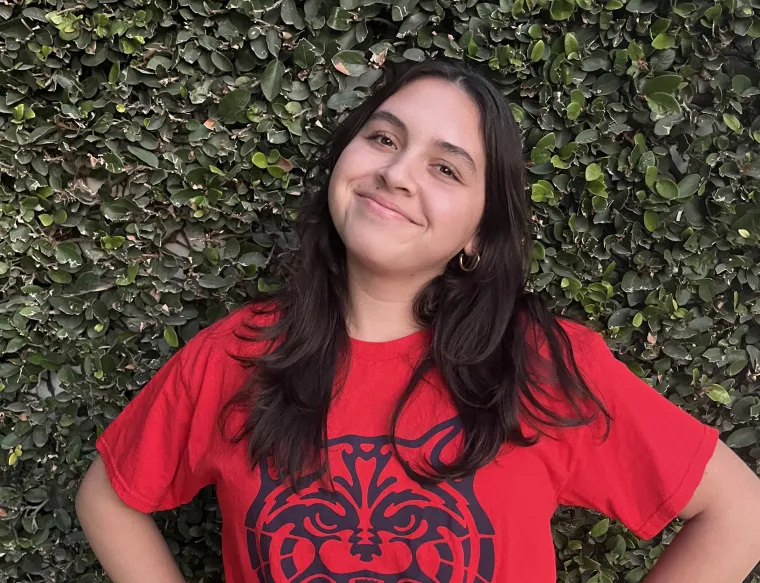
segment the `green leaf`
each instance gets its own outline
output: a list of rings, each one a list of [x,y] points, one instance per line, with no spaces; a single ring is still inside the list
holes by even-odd
[[[118,82],[121,70],[120,69],[120,62],[116,61],[112,66],[110,70],[108,75],[108,79],[109,83],[114,84]]]
[[[333,66],[340,72],[348,76],[355,77],[360,75],[367,71],[369,67],[363,53],[357,50],[345,50],[337,53],[332,59]]]
[[[650,27],[650,34],[655,36],[660,34],[666,31],[670,26],[672,20],[665,18],[660,18]]]
[[[295,0],[284,0],[281,10],[281,18],[286,24],[294,26],[300,29],[304,27],[304,23],[298,10],[296,5]]]
[[[666,93],[656,92],[648,96],[647,102],[651,110],[655,113],[661,115],[665,115],[669,113],[676,113],[680,111],[680,105],[676,98]]]
[[[643,49],[641,47],[636,41],[633,40],[629,43],[627,51],[632,63],[635,63],[643,59],[644,55]]]
[[[215,289],[224,287],[228,285],[227,279],[217,275],[206,274],[201,276],[198,280],[198,284],[203,288],[211,289]]]
[[[757,429],[753,427],[745,427],[737,430],[730,434],[726,440],[727,445],[732,448],[740,448],[749,446],[757,443]]]
[[[535,202],[539,203],[543,202],[552,201],[554,197],[554,190],[551,184],[548,181],[540,180],[531,186],[531,199]]]
[[[658,175],[658,170],[657,166],[648,166],[646,169],[645,179],[645,183],[647,187],[652,188],[655,184],[656,179]]]
[[[760,18],[756,16],[752,18],[752,23],[746,32],[746,36],[755,39],[760,37]]]
[[[680,2],[676,5],[674,5],[674,12],[680,16],[685,18],[686,17],[697,9],[696,5],[692,3],[682,3]]]
[[[678,197],[679,194],[678,187],[672,180],[666,179],[658,179],[655,183],[655,188],[658,194],[664,198],[670,200]]]
[[[750,232],[745,229],[738,229],[737,232],[740,236],[746,239],[749,239],[751,235]]]
[[[38,216],[39,221],[41,222],[43,226],[47,227],[53,224],[54,220],[54,216],[44,213]]]
[[[236,89],[227,93],[220,99],[218,111],[219,117],[223,120],[233,121],[244,116],[250,100],[250,91],[242,89]]]
[[[580,104],[574,101],[567,105],[567,119],[572,121],[577,119],[580,115],[582,108]]]
[[[63,532],[68,533],[71,529],[72,525],[72,521],[71,517],[68,512],[61,508],[54,509],[53,515],[57,525]],[[44,430],[44,428],[40,428]]]
[[[256,152],[252,158],[252,163],[257,167],[263,169],[267,167],[268,163],[267,157],[264,153],[260,152]]]
[[[179,346],[179,342],[177,334],[173,327],[168,326],[164,328],[163,336],[168,345],[173,348],[177,348]]]
[[[701,177],[697,174],[689,174],[682,179],[678,184],[679,198],[685,198],[695,194],[698,190],[701,182]]]
[[[404,20],[396,35],[399,38],[403,38],[409,35],[415,34],[427,24],[430,18],[430,14],[425,11],[419,11],[412,14]]]
[[[275,178],[282,178],[287,174],[280,166],[274,165],[268,165],[266,168],[268,173]]]
[[[273,101],[279,94],[282,87],[282,80],[285,73],[285,65],[275,58],[268,63],[261,78],[261,88],[265,98],[269,101]]]
[[[535,148],[540,148],[554,150],[556,142],[556,137],[554,132],[550,132],[544,136],[536,142]]]
[[[566,20],[573,14],[575,7],[575,2],[571,0],[552,0],[550,11],[551,18],[556,21]]]
[[[225,72],[229,72],[233,71],[233,64],[227,57],[220,53],[215,51],[211,55],[211,59],[214,65],[221,71]]]
[[[531,162],[537,165],[543,164],[549,161],[551,157],[551,153],[548,149],[535,147],[531,151]]]
[[[657,212],[647,210],[644,214],[644,223],[646,228],[649,232],[653,232],[658,228],[659,224],[659,217]]]
[[[108,152],[103,155],[103,159],[105,163],[106,170],[110,173],[116,174],[120,173],[124,171],[124,162],[122,158],[118,155],[112,152]]]
[[[675,92],[680,84],[683,82],[683,78],[679,75],[673,74],[665,74],[654,78],[646,79],[643,85],[641,92],[645,95],[650,95],[654,93],[660,93],[671,94]]]
[[[125,286],[130,285],[134,282],[139,270],[139,264],[131,264],[125,271],[124,275],[117,278],[116,283],[119,286]]]
[[[626,583],[641,583],[649,570],[643,567],[642,567],[636,567],[630,571],[626,574],[624,579]]]
[[[599,95],[608,95],[613,93],[619,89],[625,83],[624,79],[613,73],[605,73],[596,79],[592,86],[592,90]]]
[[[603,176],[601,168],[597,163],[591,163],[586,167],[585,172],[585,177],[586,181],[591,182],[599,179]]]
[[[129,144],[126,149],[131,153],[137,158],[146,164],[154,168],[159,168],[159,160],[157,156],[151,152],[140,147]]]
[[[258,252],[251,252],[243,255],[239,258],[238,262],[243,266],[247,266],[254,265],[258,267],[263,267],[266,263],[266,258],[262,253]]]
[[[733,91],[740,95],[749,88],[753,86],[752,81],[747,76],[743,75],[736,75],[732,79],[731,83]]]
[[[419,0],[394,0],[391,10],[392,19],[395,21],[400,21],[407,17],[416,6]]]
[[[545,45],[543,40],[540,40],[535,43],[530,51],[530,60],[534,62],[541,60],[545,49]]]
[[[591,536],[595,537],[599,537],[603,536],[608,532],[610,524],[610,518],[604,518],[595,524],[592,528],[590,532]]]
[[[299,41],[294,54],[294,60],[297,65],[302,68],[305,69],[312,67],[315,63],[318,55],[323,52],[323,48],[318,48],[316,44],[307,38],[303,38]]]
[[[675,41],[673,37],[665,33],[661,33],[656,36],[652,43],[652,47],[659,50],[667,49],[675,47]]]
[[[710,390],[708,393],[708,397],[712,400],[719,403],[726,405],[732,405],[732,399],[730,395],[726,389],[722,386],[718,384],[710,384]]]
[[[100,211],[108,220],[117,221],[127,218],[130,214],[139,210],[139,208],[133,201],[123,198],[102,203]]]
[[[592,143],[599,139],[599,132],[595,129],[588,129],[582,131],[576,136],[575,141],[580,144],[585,144]]]
[[[731,114],[724,113],[722,116],[723,120],[729,128],[735,132],[740,132],[743,126],[742,125],[738,118]]]
[[[578,44],[577,40],[575,36],[572,32],[566,32],[564,39],[564,47],[566,55],[578,52]]]
[[[738,360],[731,363],[727,368],[725,374],[730,377],[734,376],[743,370],[747,366],[748,362],[747,358],[742,358]]]

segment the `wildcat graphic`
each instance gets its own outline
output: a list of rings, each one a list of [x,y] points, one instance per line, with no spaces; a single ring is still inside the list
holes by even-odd
[[[365,437],[352,435],[330,440],[329,446],[333,488],[328,490],[313,475],[305,480],[299,493],[275,479],[267,463],[260,464],[262,485],[246,516],[247,538],[251,564],[259,582],[322,583],[490,583],[494,570],[494,529],[473,493],[473,476],[425,487],[408,478],[399,460],[393,456],[388,437]],[[413,459],[415,453],[425,453],[434,467],[441,462],[441,452],[459,433],[461,425],[456,418],[435,427],[417,440],[397,440],[404,460]]]

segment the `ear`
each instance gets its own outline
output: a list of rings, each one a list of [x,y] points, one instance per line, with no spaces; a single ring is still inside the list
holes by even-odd
[[[479,238],[477,234],[476,234],[467,242],[463,249],[466,255],[470,256],[474,256],[479,252],[480,244]]]

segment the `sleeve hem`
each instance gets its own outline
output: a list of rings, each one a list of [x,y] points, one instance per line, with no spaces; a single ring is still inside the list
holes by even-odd
[[[699,446],[692,459],[680,483],[668,497],[640,527],[630,529],[642,540],[650,540],[662,531],[670,522],[674,520],[677,516],[690,501],[703,477],[707,464],[714,453],[718,439],[718,431],[714,428],[706,426]]]
[[[124,503],[130,507],[142,513],[149,514],[162,509],[157,504],[150,502],[132,490],[127,484],[117,467],[114,461],[114,457],[107,443],[101,436],[96,442],[96,447],[103,461],[108,477],[115,492]]]

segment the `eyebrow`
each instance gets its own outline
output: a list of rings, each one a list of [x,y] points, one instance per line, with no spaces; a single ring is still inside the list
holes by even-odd
[[[452,143],[440,139],[435,141],[435,146],[449,154],[457,157],[464,161],[469,166],[473,172],[476,172],[476,166],[473,159],[466,150]],[[404,133],[409,133],[406,125],[394,114],[386,110],[377,110],[368,118],[367,124],[376,121],[384,121],[391,124]]]

